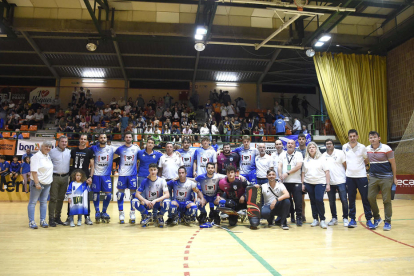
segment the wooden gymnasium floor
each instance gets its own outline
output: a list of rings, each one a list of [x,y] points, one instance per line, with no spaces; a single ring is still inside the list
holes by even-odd
[[[279,228],[261,228],[256,231],[249,230],[246,223],[232,229],[243,233],[232,234],[217,228],[201,230],[198,226],[178,226],[161,229],[153,227],[143,228],[138,225],[119,225],[117,217],[118,213],[116,203],[111,202],[109,213],[113,219],[110,224],[102,224],[90,226],[83,225],[75,228],[59,226],[55,228],[32,230],[28,228],[27,202],[0,203],[0,275],[80,275],[213,275],[318,275],[322,274],[343,275],[414,275],[414,202],[409,200],[393,200],[393,231],[384,232],[381,225],[379,230],[374,231],[366,230],[361,201],[357,201],[357,216],[360,220],[356,229],[349,229],[339,225],[324,230],[320,228],[311,228],[309,222],[299,229],[294,224],[289,231],[284,231]],[[311,220],[309,201],[307,201],[306,217]],[[329,215],[328,202],[324,202]],[[336,207],[341,210],[339,200]],[[36,223],[39,215],[36,211]]]

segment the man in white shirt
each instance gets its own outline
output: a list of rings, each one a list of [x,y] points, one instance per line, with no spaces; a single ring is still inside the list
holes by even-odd
[[[275,216],[278,216],[278,219],[281,223],[281,228],[284,230],[289,230],[289,227],[287,225],[287,216],[288,218],[290,208],[289,193],[283,183],[277,180],[276,173],[274,169],[269,169],[267,172],[268,183],[262,184],[261,187],[262,188],[263,204],[261,211],[261,219],[267,219],[269,226],[274,225],[273,221]],[[259,185],[255,185],[256,187],[260,187]]]
[[[301,124],[299,120],[297,119],[299,118],[294,118],[293,132],[292,130],[293,135],[299,135],[300,133],[301,128]]]
[[[183,162],[181,156],[179,152],[174,152],[173,146],[173,142],[167,142],[165,147],[166,149],[166,153],[162,155],[159,162],[159,166],[158,174],[159,176],[164,178],[167,182],[178,177],[178,167],[183,166]]]
[[[349,143],[344,144],[342,148],[346,156],[346,161],[347,165],[346,170],[346,184],[348,192],[349,208],[349,216],[351,219],[348,225],[348,228],[353,228],[357,227],[356,218],[356,207],[355,205],[357,190],[358,189],[361,195],[365,216],[367,220],[367,226],[370,228],[375,226],[371,221],[372,217],[371,207],[368,200],[368,182],[366,170],[366,166],[369,162],[367,155],[367,148],[362,144],[358,143],[358,132],[354,129],[348,130]]]
[[[44,119],[44,116],[42,112],[41,114],[41,109],[38,109],[36,113],[34,115],[34,119],[36,122],[36,124],[40,127],[38,128],[42,128]]]
[[[258,146],[259,153],[260,154],[255,157],[256,170],[256,174],[257,184],[261,184],[268,183],[267,172],[269,169],[273,167],[273,160],[270,156],[266,154],[266,147],[264,143],[260,143]]]
[[[279,159],[280,155],[284,152],[283,145],[282,141],[281,140],[277,140],[276,139],[275,144],[276,151],[271,154],[271,157],[273,161],[273,168],[274,168],[276,172],[276,176],[278,180],[279,179],[278,168]]]
[[[295,145],[296,145],[294,140],[289,140],[287,143],[287,151],[281,154],[279,160],[278,170],[280,178],[283,182],[291,196],[293,196],[293,200],[295,205],[296,218],[296,222],[297,226],[303,226],[302,217],[302,192],[301,169],[303,161],[303,157],[301,153],[295,150]]]
[[[330,173],[330,190],[331,191],[327,192],[329,200],[330,208],[332,216],[332,220],[328,224],[328,226],[338,225],[336,205],[336,191],[338,191],[339,197],[342,204],[343,216],[343,221],[344,227],[348,227],[348,203],[347,199],[346,178],[345,169],[346,171],[346,158],[344,152],[340,150],[334,149],[334,143],[332,139],[328,139],[325,141],[326,151],[322,156],[322,157],[328,166]]]

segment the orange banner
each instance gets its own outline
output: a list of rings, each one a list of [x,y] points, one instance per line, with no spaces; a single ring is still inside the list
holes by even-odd
[[[1,140],[0,141],[0,155],[7,155],[11,156],[15,155],[16,141],[17,140],[11,140],[3,139]]]

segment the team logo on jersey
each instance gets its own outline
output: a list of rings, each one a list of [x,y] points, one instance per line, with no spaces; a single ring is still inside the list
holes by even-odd
[[[157,156],[153,155],[153,159],[157,158],[155,157]]]
[[[186,194],[183,192],[179,192],[180,197],[181,196],[184,196]]]
[[[126,156],[126,159],[129,160],[133,159],[133,156]]]
[[[237,190],[237,185],[233,185],[233,189],[236,190]]]
[[[245,160],[247,160],[251,159],[251,156],[243,156]]]
[[[201,158],[202,160],[201,161],[203,162],[207,162],[209,160],[206,158]]]
[[[102,156],[101,159],[102,160],[106,160],[106,156]]]
[[[183,158],[185,162],[186,161],[190,161],[192,159],[190,158]]]
[[[231,163],[233,161],[233,157],[231,157],[229,159]]]
[[[156,196],[156,192],[152,192],[151,195],[152,196]]]

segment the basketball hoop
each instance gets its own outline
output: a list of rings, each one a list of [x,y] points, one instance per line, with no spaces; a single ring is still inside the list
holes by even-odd
[[[308,4],[308,0],[294,0],[295,5],[297,6],[297,10],[299,11],[303,11],[303,7]]]

